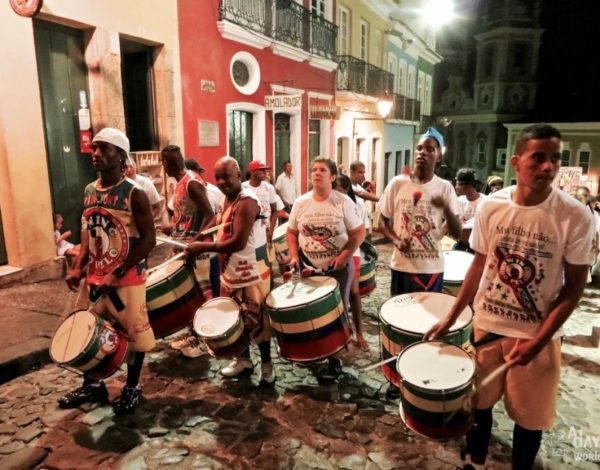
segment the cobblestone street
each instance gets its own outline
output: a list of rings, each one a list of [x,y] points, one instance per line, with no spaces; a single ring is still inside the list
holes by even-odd
[[[59,410],[55,401],[66,392],[80,384],[80,379],[72,372],[51,364],[0,386],[0,468],[45,468],[52,469],[93,468],[154,469],[164,467],[210,469],[386,469],[399,468],[452,469],[459,465],[460,439],[439,442],[419,437],[407,430],[399,416],[398,402],[388,402],[385,397],[387,382],[378,368],[364,373],[361,369],[380,360],[378,309],[389,296],[389,245],[378,245],[377,290],[364,301],[365,336],[371,348],[365,354],[352,346],[342,354],[343,374],[336,383],[319,383],[315,374],[317,366],[301,367],[275,357],[277,380],[273,387],[257,387],[259,366],[251,377],[225,381],[217,372],[228,362],[204,356],[196,359],[185,359],[161,340],[156,350],[148,355],[141,381],[145,399],[133,417],[115,417],[110,406],[84,406],[75,410]],[[566,327],[558,416],[554,430],[545,434],[538,462],[539,468],[558,469],[567,468],[596,469],[600,460],[600,351],[592,342],[591,332],[600,314],[600,290],[590,287]],[[509,468],[512,425],[500,405],[496,407],[489,469]],[[125,379],[121,373],[106,381],[112,398],[116,398]]]

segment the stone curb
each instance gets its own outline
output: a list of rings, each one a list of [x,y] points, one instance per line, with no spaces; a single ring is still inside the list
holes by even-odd
[[[4,349],[0,349],[0,385],[27,373],[37,369],[51,362],[48,351],[50,344],[50,339],[46,338],[37,338]]]

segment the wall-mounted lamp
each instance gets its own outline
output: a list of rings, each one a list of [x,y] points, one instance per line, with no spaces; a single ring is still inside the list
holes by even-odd
[[[378,112],[382,119],[386,119],[389,114],[390,113],[393,106],[393,101],[389,99],[385,98],[381,99],[377,102],[377,108]]]

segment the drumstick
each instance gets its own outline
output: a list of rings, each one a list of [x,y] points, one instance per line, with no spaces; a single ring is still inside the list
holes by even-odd
[[[182,248],[187,248],[187,244],[182,242],[178,241],[168,238],[156,236],[156,240]]]
[[[185,256],[185,252],[181,252],[160,264],[154,267],[147,270],[147,273],[150,274],[164,267],[170,263],[179,259]]]
[[[363,372],[366,372],[379,367],[383,365],[393,361],[397,359],[397,356],[393,356],[381,362],[359,369]]]
[[[231,225],[232,222],[227,222],[212,227],[205,230],[199,233],[200,236],[205,236],[213,233],[217,231],[222,228],[224,228],[230,225]]]

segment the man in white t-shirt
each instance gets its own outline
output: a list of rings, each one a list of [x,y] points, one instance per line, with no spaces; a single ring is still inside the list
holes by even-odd
[[[283,171],[277,178],[275,187],[285,206],[285,210],[289,213],[293,204],[299,195],[299,193],[296,185],[296,181],[292,173],[292,164],[288,159],[283,165]]]
[[[517,185],[502,189],[482,201],[477,211],[470,243],[476,254],[456,300],[448,316],[432,328],[425,336],[432,339],[443,335],[454,323],[465,307],[473,301],[475,313],[474,322],[478,382],[499,368],[507,370],[484,388],[476,384],[475,424],[467,435],[467,446],[464,452],[476,468],[485,464],[492,425],[492,408],[503,396],[507,413],[515,421],[512,458],[513,468],[532,468],[541,443],[542,433],[553,425],[560,374],[561,327],[574,310],[583,292],[589,267],[594,258],[594,228],[591,212],[569,195],[551,187],[561,161],[561,137],[558,130],[546,124],[537,124],[525,128],[517,138],[511,164],[517,173]]]
[[[475,212],[478,206],[485,196],[477,191],[477,186],[478,182],[475,170],[468,168],[462,168],[457,171],[455,187],[458,195],[458,200],[461,211],[460,219],[462,226],[461,236],[454,248],[460,250],[472,252],[469,245],[469,239],[473,226]]]
[[[352,184],[352,188],[355,194],[363,199],[363,200],[368,201],[378,202],[379,198],[374,194],[371,193],[364,189],[362,185],[365,181],[365,175],[366,171],[365,164],[358,160],[351,163],[350,168],[350,177]]]
[[[261,209],[260,216],[262,220],[262,224],[266,230],[268,243],[272,244],[272,238],[277,218],[277,201],[275,188],[269,183],[265,181],[265,171],[272,168],[260,161],[254,160],[249,163],[248,168],[250,175],[250,179],[242,183],[242,187],[250,189],[257,195],[260,202]]]
[[[163,211],[163,201],[154,184],[150,178],[137,174],[135,163],[130,156],[126,161],[125,168],[125,175],[141,187],[147,195],[150,203],[154,221],[159,221]]]

